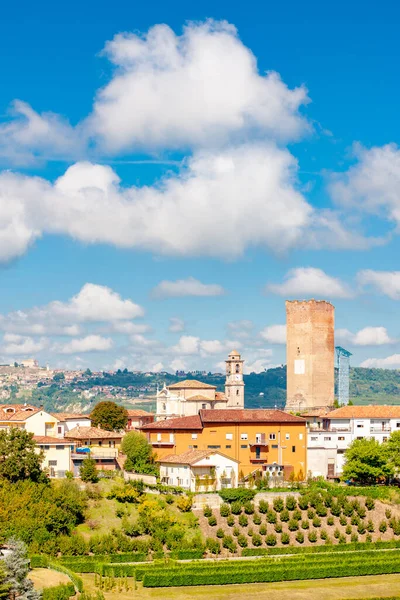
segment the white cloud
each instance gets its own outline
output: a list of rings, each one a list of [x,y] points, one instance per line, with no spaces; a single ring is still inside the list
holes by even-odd
[[[0,347],[0,351],[8,355],[33,355],[45,349],[48,345],[48,341],[45,337],[35,341],[33,338],[12,334],[5,334],[3,338],[4,345]]]
[[[111,338],[105,338],[99,335],[88,335],[87,337],[74,339],[65,344],[59,344],[54,347],[54,352],[61,354],[72,354],[80,352],[106,351],[111,349],[113,345],[113,342]]]
[[[260,335],[263,339],[269,343],[276,344],[286,344],[286,325],[273,325],[267,327],[260,331]]]
[[[244,364],[244,373],[249,374],[252,372],[261,372],[265,370],[274,366],[271,361],[271,358],[273,354],[272,350],[268,349],[261,349],[249,354]]]
[[[396,369],[400,367],[400,354],[396,354],[383,358],[370,358],[363,361],[360,365],[361,367],[370,368],[386,368],[390,369],[391,368]]]
[[[146,324],[142,324],[134,323],[130,321],[116,321],[111,324],[110,328],[113,332],[118,333],[131,335],[136,334],[142,334],[150,331],[151,327]]]
[[[335,174],[330,183],[329,189],[334,200],[342,205],[359,211],[363,211],[384,216],[395,222],[398,228],[400,224],[400,149],[394,144],[390,144],[380,147],[374,147],[368,150],[357,143],[354,147],[354,152],[358,162],[342,174]]]
[[[297,297],[301,298],[308,297],[339,298],[351,298],[353,294],[351,290],[340,279],[327,275],[322,269],[307,267],[309,268],[295,268],[290,270],[285,277],[285,281],[280,284],[266,284],[265,291],[285,297]]]
[[[182,36],[178,37],[167,25],[155,25],[144,36],[128,33],[119,34],[105,46],[105,53],[117,68],[115,75],[109,84],[98,92],[93,111],[86,124],[95,137],[99,137],[108,150],[115,151],[132,148],[179,148],[223,143],[233,138],[244,137],[250,132],[283,140],[298,138],[309,126],[299,112],[299,108],[308,102],[307,91],[302,87],[290,90],[275,72],[259,75],[255,58],[239,39],[235,27],[224,21],[217,22],[210,20],[203,23],[192,23],[184,28]]]
[[[171,348],[172,352],[178,355],[185,355],[198,354],[200,349],[200,338],[193,336],[185,335],[181,336],[177,344]]]
[[[387,296],[394,300],[400,300],[400,271],[376,271],[367,269],[360,271],[357,275],[357,281],[362,287],[366,286],[370,286],[378,292]]]
[[[186,371],[187,367],[185,362],[178,358],[171,361],[170,366],[170,367],[172,370],[173,371]]]
[[[169,331],[174,333],[179,332],[181,332],[185,330],[185,323],[183,319],[176,317],[172,317],[168,320],[170,321],[169,330]]]
[[[365,327],[354,334],[350,331],[346,329],[338,329],[335,333],[336,338],[342,342],[357,346],[378,346],[396,343],[397,339],[390,338],[386,328],[382,327]]]
[[[240,339],[246,339],[251,338],[254,327],[254,323],[250,320],[243,319],[238,321],[231,322],[227,324],[227,329],[230,335]]]
[[[149,339],[144,336],[141,334],[135,334],[130,337],[131,342],[135,346],[153,348],[160,346],[160,342],[156,340]]]
[[[217,284],[205,284],[192,277],[188,277],[187,279],[172,281],[161,281],[152,291],[152,297],[162,299],[172,297],[199,296],[218,296],[224,294],[224,290],[223,287]]]

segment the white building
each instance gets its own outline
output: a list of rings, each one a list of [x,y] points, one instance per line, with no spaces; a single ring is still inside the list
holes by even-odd
[[[340,477],[343,469],[345,451],[354,439],[373,438],[381,443],[387,440],[392,431],[400,431],[400,406],[381,406],[371,405],[369,406],[345,406],[320,416],[306,416],[308,429],[307,458],[308,471],[313,476],[321,476],[329,478]]]
[[[160,466],[160,481],[165,485],[176,486],[184,488],[193,492],[203,492],[227,488],[235,487],[238,481],[238,466],[239,462],[215,450],[191,450],[179,455],[169,455],[159,460]]]
[[[196,380],[184,380],[163,388],[157,391],[157,399],[156,420],[197,415],[199,410],[210,409],[222,409],[227,408],[244,409],[244,401],[243,360],[238,352],[232,350],[226,362],[226,372],[225,393],[217,392],[216,387]]]
[[[66,471],[72,470],[71,453],[74,447],[69,440],[55,438],[44,436],[34,436],[34,440],[38,447],[38,449],[43,451],[44,455],[42,466],[51,478],[64,478]]]
[[[53,413],[53,417],[54,417],[58,420],[57,427],[57,437],[64,437],[66,433],[77,427],[91,427],[91,420],[89,415],[70,413]]]

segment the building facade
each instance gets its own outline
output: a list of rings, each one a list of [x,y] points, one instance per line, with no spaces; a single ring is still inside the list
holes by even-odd
[[[159,460],[171,454],[179,455],[192,450],[216,450],[239,463],[239,471],[245,477],[258,470],[273,476],[289,477],[292,470],[296,476],[304,477],[307,472],[306,449],[306,420],[280,410],[259,410],[216,409],[212,410],[202,410],[196,415],[158,421],[142,427],[142,431],[147,437]]]
[[[353,406],[349,405],[332,411],[322,416],[322,428],[320,417],[318,425],[307,418],[308,435],[307,454],[308,469],[311,476],[322,476],[326,478],[340,478],[345,460],[345,451],[355,439],[373,438],[381,443],[387,440],[392,432],[400,430],[400,406]]]
[[[126,430],[131,431],[136,430],[143,425],[153,422],[155,418],[154,414],[138,409],[127,409],[128,419]]]
[[[296,301],[286,301],[287,341],[287,398],[286,409],[303,412],[308,409],[326,407],[333,407],[334,401],[334,306],[328,302],[312,300],[308,301]]]
[[[96,465],[99,470],[118,470],[121,468],[119,452],[123,433],[106,431],[96,427],[77,427],[65,433],[65,439],[73,443],[73,451],[71,455],[72,470],[75,476],[79,476],[81,466],[84,459],[89,456],[96,461]]]

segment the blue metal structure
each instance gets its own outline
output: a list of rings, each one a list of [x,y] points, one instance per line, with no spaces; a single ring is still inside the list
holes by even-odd
[[[339,405],[347,405],[349,402],[349,379],[350,357],[352,353],[339,346],[335,347],[337,357],[338,375],[338,399]]]

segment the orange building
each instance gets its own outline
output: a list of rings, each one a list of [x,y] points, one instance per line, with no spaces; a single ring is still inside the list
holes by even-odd
[[[293,470],[297,474],[307,474],[306,453],[306,420],[280,410],[259,409],[255,410],[221,409],[213,410],[200,410],[198,415],[165,420],[148,424],[140,428],[152,445],[159,459],[173,454],[178,455],[191,450],[219,450],[227,456],[239,462],[239,470],[245,476],[257,470],[274,475],[288,477]]]

